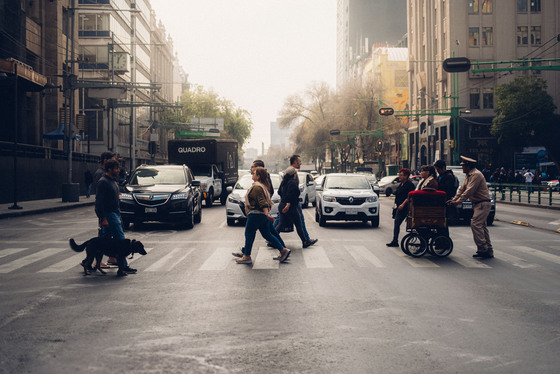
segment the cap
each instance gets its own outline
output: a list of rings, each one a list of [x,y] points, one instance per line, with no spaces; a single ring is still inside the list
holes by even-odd
[[[473,165],[477,163],[477,160],[463,156],[460,156],[461,161],[460,165]]]
[[[290,167],[287,168],[284,172],[284,174],[292,175],[296,174],[296,170],[295,168],[290,166]]]

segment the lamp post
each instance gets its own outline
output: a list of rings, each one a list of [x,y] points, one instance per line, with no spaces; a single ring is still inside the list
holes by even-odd
[[[14,119],[13,117],[14,125],[13,129],[14,145],[13,168],[13,188],[14,186],[13,195],[13,205],[7,209],[22,209],[22,207],[17,204],[17,193],[18,189],[17,180],[17,163],[18,141],[17,137],[18,119],[18,94],[19,96],[18,87],[18,64],[14,62],[14,98],[15,102],[14,109]]]

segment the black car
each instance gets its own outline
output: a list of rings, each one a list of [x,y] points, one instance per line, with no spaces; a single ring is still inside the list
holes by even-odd
[[[131,223],[139,223],[149,221],[167,222],[180,224],[187,228],[192,228],[195,223],[200,223],[202,216],[202,195],[200,189],[200,182],[195,180],[189,168],[184,165],[142,165],[135,169],[131,174],[120,195],[120,209],[124,227],[128,228]]]

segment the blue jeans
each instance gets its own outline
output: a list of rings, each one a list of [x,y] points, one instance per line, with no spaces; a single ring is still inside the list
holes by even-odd
[[[101,237],[105,237],[109,236],[116,239],[125,239],[121,218],[120,213],[116,212],[111,212],[106,214],[106,218],[109,224],[108,228],[102,228]]]
[[[269,221],[270,222],[264,214],[253,213],[247,215],[247,221],[245,227],[245,245],[242,252],[246,255],[250,257],[252,251],[252,247],[254,242],[257,230],[259,230],[261,234],[267,241],[271,242],[274,247],[279,250],[282,250],[284,247],[280,241],[270,232],[270,228]]]
[[[306,228],[304,217],[302,209],[302,205],[300,202],[298,205],[298,211],[300,216],[301,224],[305,238],[304,241],[306,241],[310,240],[310,238]]]

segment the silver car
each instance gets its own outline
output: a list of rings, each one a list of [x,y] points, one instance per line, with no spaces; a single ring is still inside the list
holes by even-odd
[[[327,220],[361,221],[366,222],[370,221],[373,227],[379,227],[379,204],[378,197],[367,178],[363,175],[334,173],[336,174],[328,174],[324,179],[321,186],[317,188],[316,220],[320,226],[325,226]]]
[[[245,197],[248,190],[251,186],[253,184],[252,175],[242,175],[234,187],[226,187],[229,194],[226,203],[226,217],[228,226],[234,225],[236,221],[244,223],[247,219],[245,211]],[[270,212],[271,216],[276,218],[278,214],[278,205],[280,202],[280,197],[277,192],[281,179],[280,175],[276,174],[270,174],[273,187],[275,191],[272,197],[272,200],[274,204]]]

